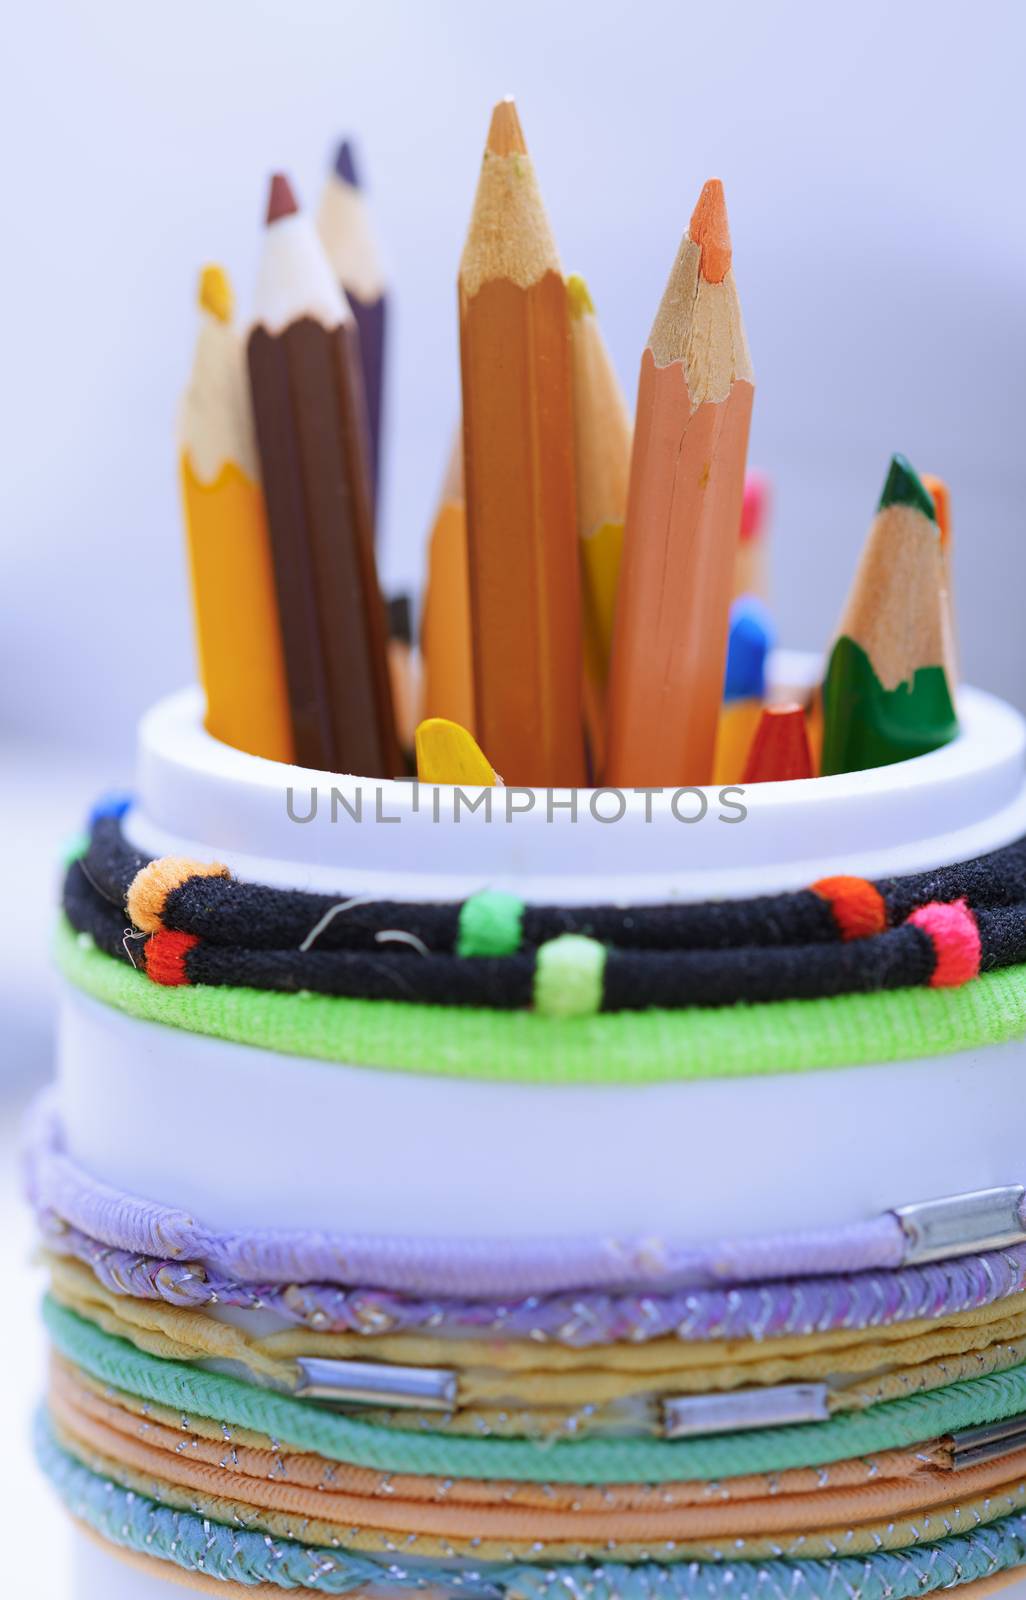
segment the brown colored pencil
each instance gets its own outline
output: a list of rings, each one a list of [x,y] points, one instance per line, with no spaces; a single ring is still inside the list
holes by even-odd
[[[581,631],[569,310],[561,267],[514,105],[504,100],[494,110],[459,276],[466,503],[475,687],[475,732],[508,783],[545,786],[581,784],[585,776],[581,682]]]
[[[362,386],[354,321],[310,221],[301,214],[287,179],[279,175],[272,179],[265,242],[248,345],[251,387],[274,561],[297,759],[301,764],[367,776],[393,776],[400,770],[387,665],[385,613],[375,570]]]
[[[712,179],[705,185],[680,249],[642,358],[624,544],[610,674],[606,782],[623,786],[701,784],[711,782],[728,638],[728,619],[741,514],[747,444],[753,394],[753,376],[731,264],[731,245],[721,183]]]

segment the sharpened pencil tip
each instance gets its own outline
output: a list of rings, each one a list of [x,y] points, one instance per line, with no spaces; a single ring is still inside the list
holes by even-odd
[[[743,784],[771,781],[792,781],[811,777],[813,773],[805,710],[796,703],[768,707],[764,709],[750,748],[742,779]]]
[[[701,250],[700,272],[709,283],[721,283],[731,266],[732,249],[722,181],[713,177],[705,183],[692,215],[689,227],[689,235],[693,243],[699,245]]]
[[[487,151],[496,156],[506,156],[517,153],[526,154],[526,144],[516,107],[512,97],[507,97],[497,103],[493,110],[486,147]]]
[[[293,188],[287,176],[282,173],[274,173],[271,178],[266,216],[266,223],[269,225],[287,216],[298,213],[299,207]]]
[[[353,145],[350,139],[346,138],[338,145],[334,166],[335,173],[342,181],[356,188],[360,189],[361,185],[355,158]]]
[[[233,294],[230,281],[224,269],[215,263],[204,267],[200,276],[198,299],[199,306],[224,324],[230,323],[233,315]]]
[[[933,499],[906,457],[896,453],[892,458],[878,507],[881,511],[893,505],[905,505],[919,510],[933,521],[937,521],[936,509]]]

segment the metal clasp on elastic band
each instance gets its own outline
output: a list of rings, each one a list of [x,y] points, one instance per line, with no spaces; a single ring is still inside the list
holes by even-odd
[[[1026,1441],[1026,1413],[1019,1413],[996,1422],[956,1431],[951,1435],[953,1467],[958,1470],[995,1459],[1022,1448]]]
[[[455,1406],[458,1396],[458,1378],[453,1371],[371,1362],[310,1357],[297,1359],[301,1380],[295,1392],[301,1395],[371,1406],[447,1410]]]
[[[1026,1232],[1019,1212],[1024,1196],[1024,1186],[1014,1185],[969,1193],[893,1208],[907,1242],[904,1264],[915,1265],[964,1254],[998,1248],[1026,1241]]]
[[[821,1421],[828,1419],[827,1386],[822,1383],[806,1383],[744,1390],[721,1394],[670,1397],[663,1400],[663,1435],[670,1439]]]

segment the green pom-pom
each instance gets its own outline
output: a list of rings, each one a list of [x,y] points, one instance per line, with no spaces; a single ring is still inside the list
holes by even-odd
[[[536,1012],[549,1017],[575,1017],[595,1014],[601,1007],[606,950],[602,944],[585,936],[570,933],[561,935],[538,948],[534,987],[534,1004]]]
[[[878,510],[883,510],[893,505],[908,505],[918,510],[936,523],[936,509],[933,499],[906,457],[897,453],[892,457],[887,477],[881,496]]]
[[[457,945],[457,954],[466,957],[498,957],[516,953],[520,949],[523,902],[514,895],[497,891],[483,891],[466,900],[460,909]]]

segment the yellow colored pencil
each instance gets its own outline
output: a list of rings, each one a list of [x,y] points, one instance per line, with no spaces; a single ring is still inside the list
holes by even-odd
[[[179,430],[181,480],[201,678],[207,698],[205,727],[215,738],[249,753],[281,761],[293,760],[293,745],[280,628],[263,494],[259,476],[244,351],[232,321],[233,307],[230,282],[221,267],[209,266],[201,274],[198,299],[201,320],[191,376],[182,405]]]

